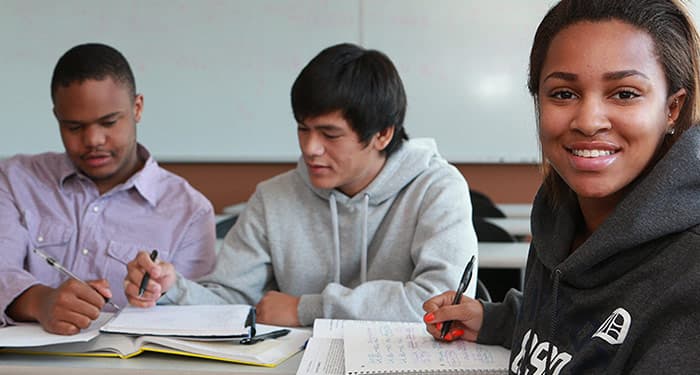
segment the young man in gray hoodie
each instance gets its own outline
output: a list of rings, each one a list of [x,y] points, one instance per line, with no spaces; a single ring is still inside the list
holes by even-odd
[[[127,297],[133,306],[151,306],[156,303],[201,304],[242,303],[256,304],[259,322],[288,326],[311,325],[315,318],[332,318],[419,321],[422,315],[422,302],[429,297],[456,286],[467,260],[477,253],[477,239],[471,223],[471,207],[467,184],[460,172],[439,155],[434,141],[425,139],[409,140],[403,126],[406,98],[402,82],[392,62],[383,53],[349,44],[341,44],[325,49],[304,68],[292,87],[291,98],[302,154],[295,169],[259,184],[238,221],[225,238],[213,272],[195,282],[182,277],[168,262],[153,263],[144,252],[130,263],[126,284]],[[139,284],[146,270],[151,276],[146,292],[138,296]],[[476,287],[476,275],[467,293],[473,297]]]

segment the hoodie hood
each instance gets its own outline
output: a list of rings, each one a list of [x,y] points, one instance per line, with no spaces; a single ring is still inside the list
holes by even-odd
[[[566,201],[556,210],[547,204],[543,187],[536,196],[532,216],[533,245],[538,259],[552,272],[560,270],[562,280],[580,288],[590,288],[610,282],[631,269],[658,250],[664,243],[658,243],[654,246],[642,246],[659,241],[668,241],[669,235],[681,232],[700,224],[700,201],[696,193],[700,188],[700,181],[697,177],[697,172],[700,168],[700,127],[695,126],[686,131],[667,153],[644,178],[635,182],[636,186],[625,196],[612,213],[588,239],[571,254],[570,248],[577,226],[582,220],[575,197]]]
[[[338,204],[349,206],[360,204],[361,208],[357,219],[361,221],[360,245],[361,250],[360,265],[360,279],[362,283],[367,282],[367,272],[369,231],[368,229],[371,206],[377,206],[395,196],[406,186],[418,176],[431,166],[432,161],[445,162],[438,153],[436,143],[431,139],[413,139],[405,142],[397,151],[390,155],[380,172],[366,188],[352,197],[349,197],[336,189],[320,189],[313,186],[309,179],[307,166],[302,157],[299,159],[296,170],[299,176],[314,194],[328,201],[331,219],[333,246],[333,268],[332,282],[341,284],[341,230],[339,222],[339,215]]]
[[[336,189],[320,189],[313,186],[310,181],[307,167],[301,156],[298,161],[296,170],[299,176],[310,189],[321,198],[329,201],[331,194],[335,195],[339,204],[351,204],[352,202],[364,200],[364,196],[369,196],[369,205],[377,205],[396,195],[416,177],[430,167],[431,163],[436,162],[446,163],[439,154],[434,140],[427,138],[416,138],[404,142],[400,148],[390,155],[380,172],[366,188],[351,198]]]

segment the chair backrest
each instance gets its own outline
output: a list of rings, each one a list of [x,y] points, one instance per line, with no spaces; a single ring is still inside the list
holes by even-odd
[[[495,217],[502,218],[507,217],[495,204],[488,196],[478,191],[470,190],[470,198],[472,205],[472,217]]]
[[[479,278],[477,281],[477,283],[476,298],[488,302],[492,302],[492,299],[487,287],[486,286]]]
[[[230,217],[220,221],[216,223],[216,238],[219,239],[224,238],[229,231],[235,223],[238,217],[238,215],[234,215]]]
[[[510,233],[501,227],[486,220],[486,219],[478,217],[473,217],[472,221],[473,223],[477,238],[479,242],[515,242],[516,240]]]
[[[513,269],[483,269],[479,268],[479,280],[483,285],[486,290],[486,284],[490,285],[487,291],[482,291],[480,296],[479,285],[477,285],[477,297],[483,300],[487,300],[483,295],[488,294],[488,297],[494,301],[502,301],[508,290],[512,288],[519,288],[520,282],[520,271]],[[497,225],[490,222],[483,218],[474,217],[473,222],[476,234],[479,242],[515,242],[516,240],[513,236],[504,229]]]

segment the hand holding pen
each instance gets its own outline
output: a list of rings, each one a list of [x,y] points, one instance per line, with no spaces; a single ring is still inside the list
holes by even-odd
[[[35,248],[33,252],[38,255],[42,258],[52,267],[63,274],[79,282],[89,286],[102,295],[98,290],[86,282],[66,268],[52,257],[40,250]],[[105,303],[112,305],[115,309],[119,311],[120,307],[111,301],[110,298],[103,295]]]
[[[150,307],[155,306],[158,300],[174,283],[176,279],[176,273],[173,265],[158,258],[158,251],[154,250],[149,253],[145,252],[139,252],[135,258],[127,264],[127,275],[125,281],[125,293],[130,305],[137,307]]]
[[[472,276],[473,270],[473,265],[475,260],[475,256],[472,256],[466,267],[461,279],[452,303],[452,305],[456,305],[460,304],[462,298],[464,293],[465,293]],[[442,328],[440,337],[444,339],[446,335],[450,330],[452,324],[452,320],[450,320],[445,322]]]
[[[36,284],[23,291],[10,305],[6,310],[8,316],[20,321],[38,321],[47,332],[65,335],[77,334],[81,329],[87,328],[100,315],[101,310],[111,295],[108,282],[104,280],[83,281],[52,257],[37,248],[32,251],[44,260],[48,265],[68,278],[56,288],[41,284]]]
[[[428,332],[436,338],[451,341],[458,338],[462,338],[471,341],[475,341],[483,322],[483,305],[477,300],[463,296],[471,279],[475,265],[475,257],[471,258],[462,276],[458,290],[446,292],[431,298],[423,304],[423,308],[426,312],[423,318]]]
[[[138,296],[142,298],[145,291],[150,279],[150,276],[149,272],[146,272],[143,277],[139,285],[139,289]],[[158,251],[154,249],[151,253],[150,252],[149,259],[153,262],[157,261],[156,260],[158,255]]]

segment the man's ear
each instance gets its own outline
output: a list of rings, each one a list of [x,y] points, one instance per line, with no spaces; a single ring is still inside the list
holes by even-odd
[[[395,126],[392,125],[378,132],[375,136],[374,144],[374,148],[378,151],[383,151],[389,144],[393,138],[395,130]]]
[[[138,123],[141,119],[144,103],[144,98],[142,94],[137,94],[134,99],[133,107],[134,111],[134,117],[135,123]]]

